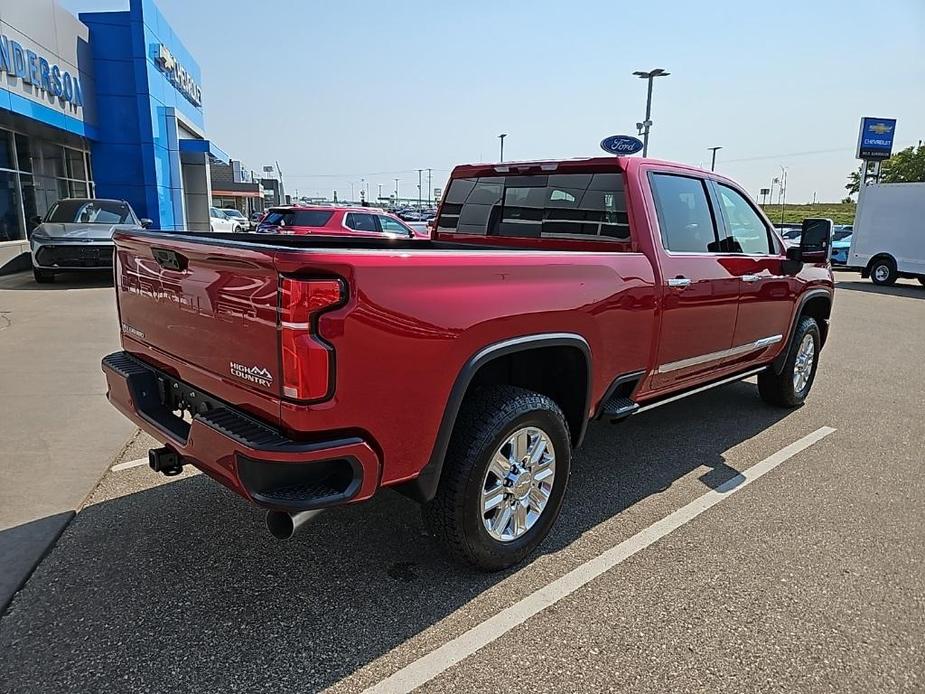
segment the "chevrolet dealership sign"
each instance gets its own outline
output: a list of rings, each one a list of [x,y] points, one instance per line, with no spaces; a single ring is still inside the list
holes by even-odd
[[[189,73],[175,58],[165,45],[159,44],[155,61],[158,66],[168,77],[170,81],[181,94],[196,107],[201,107],[201,89]]]
[[[57,64],[52,64],[44,57],[29,49],[25,49],[17,42],[9,39],[4,35],[0,35],[0,72],[5,72],[9,76],[16,78],[36,89],[52,94],[62,102],[71,104],[74,110],[83,105],[83,96],[78,78],[66,70],[62,70]]]
[[[861,121],[856,158],[867,160],[880,160],[887,159],[891,156],[895,133],[896,119],[864,117]]]

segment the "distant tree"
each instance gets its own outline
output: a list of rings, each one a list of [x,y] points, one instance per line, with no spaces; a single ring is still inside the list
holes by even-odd
[[[853,204],[854,200],[849,196],[844,198],[841,201],[842,204]]]
[[[882,162],[880,180],[884,183],[919,182],[925,182],[925,145],[921,144],[917,146],[911,146],[896,153],[890,158]],[[860,183],[860,176],[859,171],[852,171],[848,176],[848,181],[845,187],[849,194],[858,194]]]
[[[860,175],[858,170],[854,170],[848,174],[848,181],[845,186],[845,188],[849,195],[849,200],[851,195],[857,194],[859,192],[860,182]]]

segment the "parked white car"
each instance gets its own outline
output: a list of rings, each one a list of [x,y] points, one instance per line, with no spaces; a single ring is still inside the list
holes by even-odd
[[[30,235],[30,242],[34,279],[40,283],[54,282],[56,272],[62,271],[112,269],[114,247],[112,236],[116,228],[140,229],[147,228],[153,224],[152,220],[137,217],[129,203],[123,200],[76,198],[67,198],[56,201]]]
[[[238,224],[235,220],[228,217],[224,212],[217,208],[210,207],[210,231],[215,232],[230,233],[234,233]]]
[[[237,225],[234,232],[239,233],[250,231],[252,225],[245,215],[235,208],[221,208],[221,211],[230,219],[234,221]]]

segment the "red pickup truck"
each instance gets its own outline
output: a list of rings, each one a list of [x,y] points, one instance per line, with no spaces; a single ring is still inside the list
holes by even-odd
[[[807,220],[800,247],[787,249],[763,213],[735,183],[710,171],[650,159],[610,158],[458,166],[452,173],[431,240],[335,238],[283,235],[116,232],[115,276],[123,350],[102,360],[111,403],[165,446],[150,452],[151,468],[172,475],[189,463],[263,509],[272,534],[283,538],[324,507],[366,501],[385,486],[421,502],[427,527],[458,557],[490,571],[519,562],[543,540],[559,513],[573,456],[590,421],[621,419],[716,385],[757,374],[760,397],[776,406],[802,405],[812,385],[832,308],[831,221]]]

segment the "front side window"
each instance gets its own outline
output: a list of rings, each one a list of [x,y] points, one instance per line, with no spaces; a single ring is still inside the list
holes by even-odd
[[[630,236],[622,173],[588,173],[584,174],[552,174],[495,176],[453,180],[445,197],[437,225],[438,231],[494,236],[548,238],[568,238],[580,240],[606,240],[629,242]]]
[[[395,219],[385,216],[379,216],[378,218],[382,233],[393,233],[405,235],[411,235],[411,230]]]
[[[660,232],[664,247],[669,251],[701,253],[714,252],[718,249],[713,217],[703,180],[684,176],[655,173],[650,178],[658,219]]]
[[[348,228],[359,231],[377,232],[378,230],[376,223],[375,216],[371,214],[361,213],[349,213],[346,217],[345,224]]]
[[[748,201],[737,191],[721,184],[716,186],[726,219],[729,237],[722,241],[722,246],[729,252],[757,255],[766,255],[771,252],[770,237],[766,225]]]

